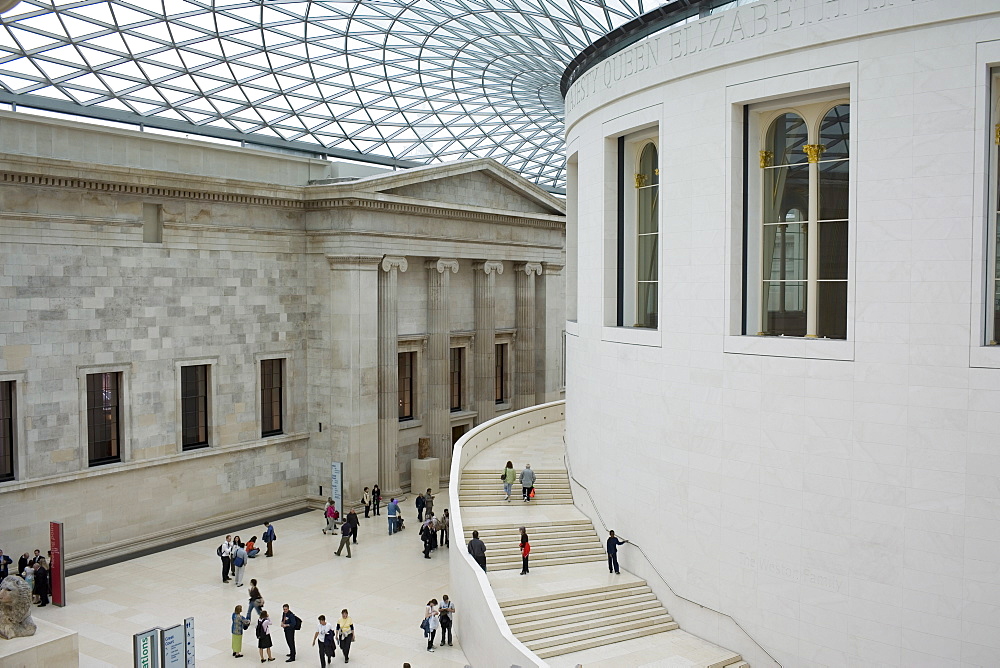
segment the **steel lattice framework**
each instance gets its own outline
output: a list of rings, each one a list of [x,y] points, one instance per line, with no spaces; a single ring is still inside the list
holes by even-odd
[[[640,0],[24,0],[0,19],[0,92],[5,101],[99,117],[149,123],[190,132],[315,150],[321,153],[407,165],[475,157],[492,157],[544,187],[558,190],[564,183],[563,106],[558,80],[571,57],[606,33],[645,11]]]

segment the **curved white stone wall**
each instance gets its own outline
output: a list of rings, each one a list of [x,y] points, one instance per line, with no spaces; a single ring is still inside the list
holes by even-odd
[[[463,650],[473,666],[543,666],[547,665],[512,635],[486,575],[465,549],[463,518],[459,497],[462,472],[466,464],[476,455],[506,437],[529,430],[547,422],[562,421],[565,417],[565,401],[557,401],[531,407],[503,415],[476,427],[464,435],[455,445],[452,457],[449,490],[449,502],[451,510],[451,535],[458,539],[458,552],[452,552],[450,562],[452,599],[464,602],[461,615],[456,622],[456,630],[463,639]]]
[[[636,537],[678,594],[730,614],[784,666],[1000,666],[1000,350],[982,340],[990,297],[986,285],[993,150],[991,69],[1000,62],[1000,3],[969,0],[763,0],[661,33],[607,60],[575,83],[567,97],[567,141],[579,246],[568,249],[569,275],[579,275],[577,321],[568,324],[567,445],[574,475],[591,490],[604,518],[620,535]],[[822,97],[832,90],[844,91],[851,104],[849,291],[847,340],[741,336],[743,109],[801,95]],[[615,149],[617,137],[652,126],[660,146],[659,330],[609,327],[608,309],[614,309]],[[657,591],[684,629],[754,658],[761,653],[720,626],[717,616],[700,614]]]

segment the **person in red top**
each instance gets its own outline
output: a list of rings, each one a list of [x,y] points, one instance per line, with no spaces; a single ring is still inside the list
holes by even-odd
[[[530,550],[530,546],[525,527],[520,527],[520,545],[522,560],[522,570],[519,574],[524,575],[529,573],[528,562]]]

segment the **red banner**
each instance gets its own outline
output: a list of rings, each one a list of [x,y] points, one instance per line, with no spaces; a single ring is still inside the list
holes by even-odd
[[[50,522],[50,542],[51,558],[49,566],[49,579],[52,603],[58,606],[65,606],[65,579],[63,539],[63,524],[59,522]]]

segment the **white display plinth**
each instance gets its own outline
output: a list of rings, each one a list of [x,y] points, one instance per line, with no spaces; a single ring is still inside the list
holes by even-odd
[[[16,638],[9,640],[0,639],[0,666],[10,666],[20,668],[76,668],[79,664],[78,634],[75,632],[34,617],[37,630],[33,636]]]
[[[428,488],[432,489],[432,494],[437,495],[439,490],[441,461],[437,458],[428,458],[424,459],[415,459],[411,460],[411,491],[413,495],[425,493]]]

